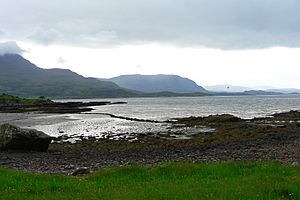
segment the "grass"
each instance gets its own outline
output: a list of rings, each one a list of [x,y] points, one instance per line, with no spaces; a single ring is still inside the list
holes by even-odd
[[[0,94],[0,104],[18,104],[33,105],[37,104],[52,103],[52,101],[42,96],[38,98],[21,98],[17,96],[15,96],[4,94]]]
[[[0,169],[0,199],[109,199],[231,199],[300,199],[300,165],[296,166],[284,165],[276,163],[247,163],[228,162],[224,163],[204,164],[180,163],[166,163],[150,168],[135,165],[113,169],[108,169],[82,177],[69,177],[61,175],[46,175],[32,174],[4,169]]]

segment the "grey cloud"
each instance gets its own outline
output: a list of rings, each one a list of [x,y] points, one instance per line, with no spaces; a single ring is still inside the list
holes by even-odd
[[[60,37],[59,38],[60,32],[61,31],[50,28],[49,29],[41,28],[37,28],[28,35],[26,39],[32,40],[46,45],[54,43],[57,41],[60,42],[58,41],[64,38]]]
[[[109,0],[71,0],[55,0],[49,1],[25,0],[15,0],[2,3],[0,10],[0,29],[4,31],[14,40],[28,40],[44,44],[62,44],[97,47],[145,42],[156,42],[167,43],[180,46],[203,46],[215,48],[233,49],[265,48],[275,46],[300,47],[300,1],[296,0],[248,0],[244,1],[240,0],[126,0],[119,1]]]
[[[21,54],[25,51],[19,47],[16,42],[11,41],[9,42],[3,42],[1,43],[0,41],[0,55],[9,54]]]

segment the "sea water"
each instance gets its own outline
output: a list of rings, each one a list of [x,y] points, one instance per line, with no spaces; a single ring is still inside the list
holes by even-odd
[[[29,116],[11,114],[6,116],[7,122],[23,127],[32,128],[43,131],[52,136],[58,136],[65,135],[77,137],[82,136],[86,137],[93,136],[100,138],[123,139],[135,139],[136,134],[143,133],[152,133],[165,132],[170,128],[170,124],[164,123],[156,123],[132,121],[110,117],[98,113],[107,113],[126,117],[164,121],[170,119],[181,117],[198,116],[206,116],[214,114],[231,114],[246,119],[257,117],[265,117],[275,113],[293,110],[300,110],[300,95],[281,95],[277,96],[219,96],[187,97],[134,98],[110,99],[91,99],[69,100],[62,101],[113,101],[111,102],[124,101],[128,104],[118,104],[93,107],[92,114],[66,114],[60,115],[56,114],[46,115],[27,115]]]

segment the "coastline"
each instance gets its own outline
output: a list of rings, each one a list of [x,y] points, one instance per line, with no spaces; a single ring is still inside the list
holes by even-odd
[[[69,174],[77,168],[86,167],[92,171],[98,171],[104,168],[123,166],[135,163],[151,166],[163,162],[173,161],[188,162],[203,162],[205,163],[227,161],[275,161],[288,164],[299,163],[299,157],[300,135],[295,133],[287,133],[283,135],[270,135],[262,139],[247,141],[234,141],[221,144],[212,144],[188,147],[178,147],[174,144],[163,145],[150,140],[141,144],[133,143],[129,143],[125,141],[116,141],[104,139],[96,142],[91,138],[75,144],[65,143],[57,144],[51,144],[47,152],[39,152],[5,151],[0,152],[0,161],[1,167],[15,169],[29,172],[42,173],[60,173]]]
[[[194,117],[175,119],[167,122],[172,127],[168,132],[136,134],[137,139],[132,141],[125,139],[114,140],[113,138],[97,138],[92,136],[82,137],[74,143],[68,142],[68,136],[62,136],[57,138],[49,147],[47,152],[1,151],[0,152],[0,167],[16,169],[30,172],[45,173],[61,173],[68,174],[77,168],[86,167],[92,171],[96,171],[106,168],[128,165],[133,163],[137,163],[145,165],[154,165],[158,163],[169,161],[192,162],[218,162],[231,160],[242,161],[276,161],[291,164],[300,162],[300,111],[291,111],[289,112],[276,114],[272,117],[260,118],[255,118],[250,120],[242,119],[229,115],[213,115],[206,117]],[[177,128],[187,128],[180,130],[177,134],[186,135],[186,131],[191,128],[203,126],[209,127],[215,129],[215,131],[199,132],[189,135],[189,138],[171,138]],[[37,114],[28,114],[29,119]],[[48,116],[42,114],[43,118]]]

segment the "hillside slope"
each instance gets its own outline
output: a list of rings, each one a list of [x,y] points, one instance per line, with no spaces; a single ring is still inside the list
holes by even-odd
[[[107,81],[103,81],[93,78],[86,78],[71,71],[66,69],[43,69],[38,67],[22,57],[22,56],[15,54],[6,54],[4,55],[0,55],[0,93],[5,93],[27,97],[31,96],[43,96],[59,98],[81,98],[110,97],[122,97],[131,96],[132,92],[126,90],[120,87],[115,83]]]
[[[116,77],[109,79],[108,80],[113,82],[124,88],[127,88],[133,90],[150,93],[157,92],[162,92],[164,91],[178,93],[196,93],[198,92],[203,93],[207,92],[204,88],[198,85],[193,81],[192,80],[175,75],[141,75],[138,74],[134,75],[124,75]]]

